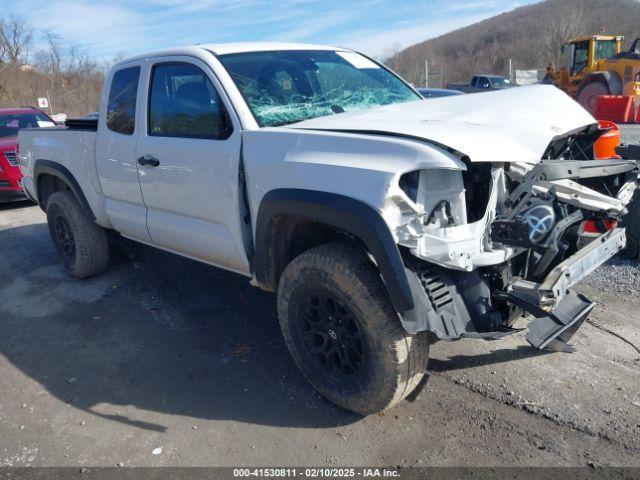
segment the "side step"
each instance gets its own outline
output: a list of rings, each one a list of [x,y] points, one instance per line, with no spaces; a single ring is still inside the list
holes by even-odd
[[[535,348],[556,351],[564,351],[569,341],[591,312],[596,304],[581,294],[569,291],[561,300],[553,313],[545,312],[537,306],[510,292],[500,293],[501,297],[519,306],[537,317],[529,323],[529,331],[525,339]]]

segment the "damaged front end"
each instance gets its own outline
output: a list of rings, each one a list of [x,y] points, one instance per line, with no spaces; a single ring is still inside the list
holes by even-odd
[[[568,145],[537,163],[473,163],[463,157],[467,170],[445,169],[423,170],[405,173],[391,191],[383,212],[388,223],[395,226],[394,233],[403,255],[415,306],[412,310],[400,313],[403,325],[409,332],[430,331],[440,339],[450,340],[462,337],[494,339],[513,333],[512,324],[526,312],[536,317],[529,325],[527,339],[533,347],[561,350],[593,309],[595,304],[582,295],[572,292],[569,288],[625,247],[624,229],[617,227],[638,184],[638,163],[627,160],[574,160],[584,158],[584,148]],[[595,229],[599,234],[585,234]],[[578,148],[578,154],[568,151]]]

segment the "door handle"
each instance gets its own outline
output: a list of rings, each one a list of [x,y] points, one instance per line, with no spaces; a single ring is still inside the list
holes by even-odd
[[[141,166],[145,166],[145,165],[149,166],[156,167],[160,165],[160,161],[156,158],[150,155],[146,155],[138,158],[138,162]]]

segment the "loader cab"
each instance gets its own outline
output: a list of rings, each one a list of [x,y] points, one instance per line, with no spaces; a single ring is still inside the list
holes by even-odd
[[[572,77],[582,75],[591,71],[596,70],[598,61],[609,59],[620,53],[624,36],[611,36],[597,35],[593,36],[578,37],[573,39],[562,47],[563,54],[568,47],[570,50],[570,62],[569,70]]]
[[[579,42],[571,43],[571,58],[572,60],[570,70],[571,76],[575,76],[580,74],[586,69],[589,64],[590,41],[583,41]]]

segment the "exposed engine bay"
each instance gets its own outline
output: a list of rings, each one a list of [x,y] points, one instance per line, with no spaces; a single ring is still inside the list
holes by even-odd
[[[395,215],[397,242],[401,247],[411,288],[416,304],[415,309],[401,314],[403,325],[411,332],[430,331],[440,339],[450,340],[462,337],[497,338],[514,332],[512,325],[525,312],[536,317],[529,326],[528,341],[536,348],[562,349],[596,304],[570,290],[572,286],[625,247],[624,229],[617,227],[638,185],[638,163],[630,160],[592,160],[592,145],[598,135],[588,131],[552,142],[540,163],[473,163],[462,157],[467,169],[463,171],[439,169],[408,172],[401,177],[397,189],[390,195],[387,215]]]

